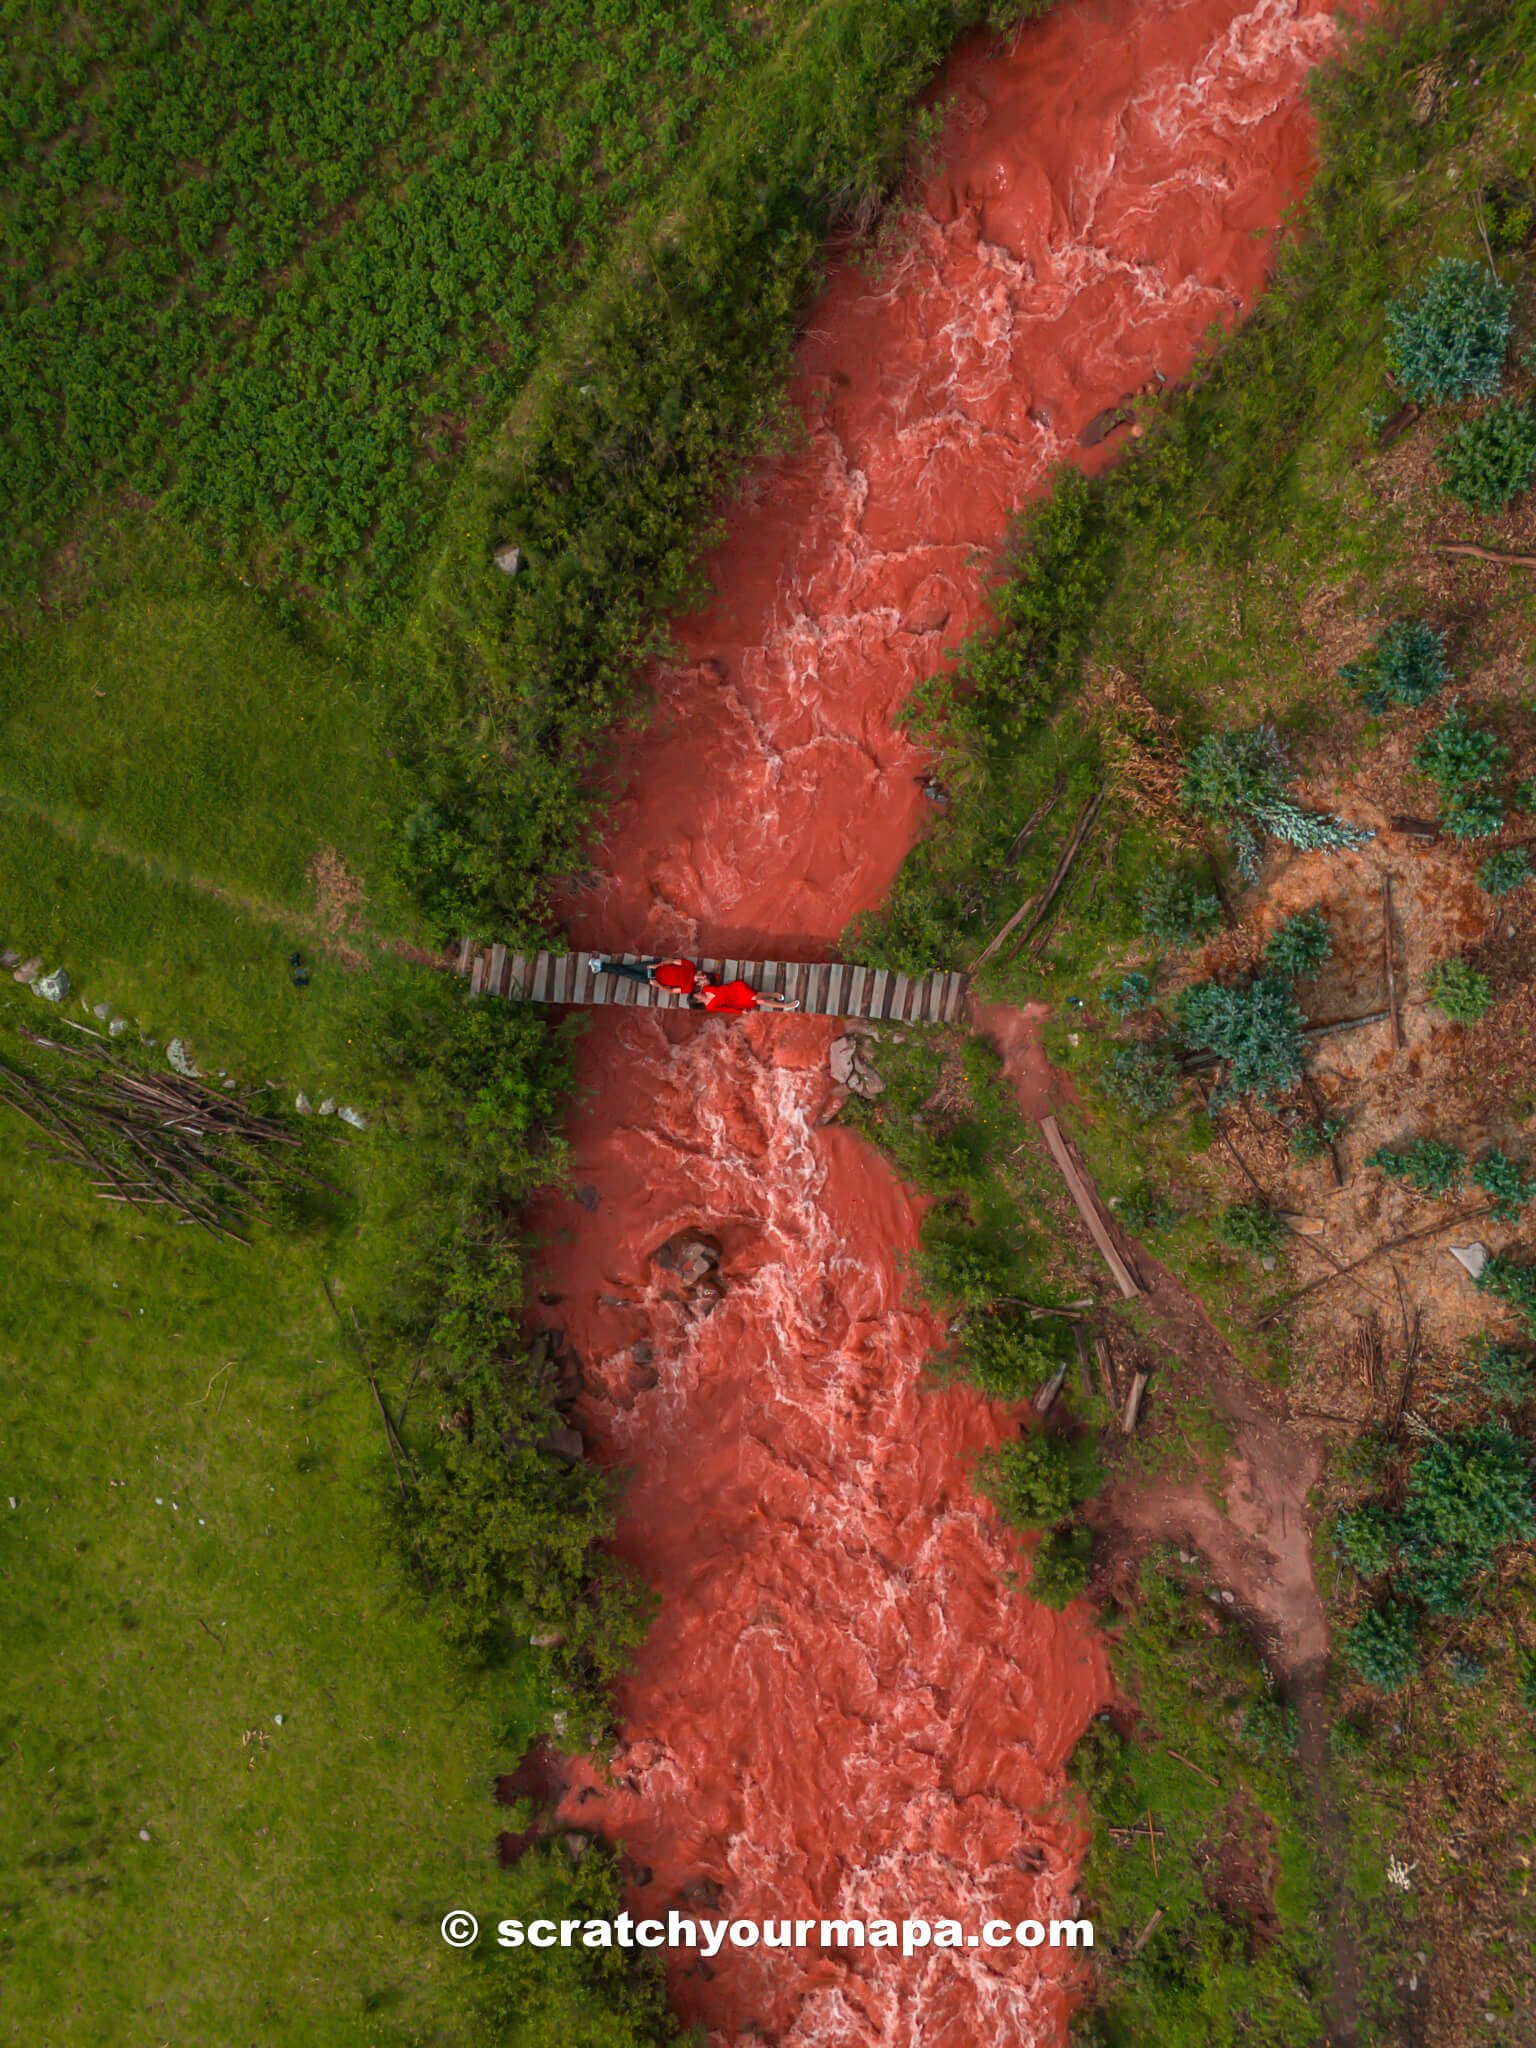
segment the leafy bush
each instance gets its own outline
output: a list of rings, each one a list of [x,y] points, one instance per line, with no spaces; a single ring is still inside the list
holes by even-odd
[[[1292,980],[1315,977],[1332,954],[1332,941],[1328,926],[1320,908],[1314,907],[1286,919],[1271,935],[1264,950],[1265,961],[1274,972]]]
[[[1152,985],[1150,977],[1142,971],[1134,971],[1125,975],[1119,984],[1105,991],[1104,1002],[1114,1015],[1123,1019],[1147,1007],[1151,997]]]
[[[1513,892],[1530,880],[1532,873],[1531,856],[1525,848],[1507,848],[1489,856],[1480,866],[1477,879],[1480,887],[1492,896],[1500,897]]]
[[[1495,395],[1499,388],[1510,335],[1512,294],[1481,263],[1446,257],[1415,291],[1387,308],[1387,358],[1400,387],[1411,398],[1444,402]]]
[[[1497,513],[1527,490],[1536,474],[1536,403],[1506,398],[1479,415],[1455,427],[1436,451],[1447,492],[1472,509],[1485,514]]]
[[[1482,1290],[1506,1302],[1522,1319],[1528,1332],[1536,1338],[1536,1266],[1502,1253],[1491,1256],[1475,1284]]]
[[[1366,708],[1377,714],[1395,705],[1416,707],[1429,701],[1449,678],[1445,638],[1441,633],[1419,620],[1398,620],[1386,626],[1368,657],[1340,668],[1339,675],[1359,692]]]
[[[1462,1652],[1452,1651],[1447,1658],[1447,1672],[1453,1684],[1463,1688],[1470,1688],[1483,1682],[1487,1675],[1487,1668],[1484,1662],[1476,1657]]]
[[[1468,1370],[1477,1380],[1483,1393],[1492,1401],[1506,1405],[1519,1405],[1529,1398],[1533,1390],[1533,1378],[1530,1361],[1510,1345],[1488,1342],[1468,1361]]]
[[[1384,1693],[1394,1692],[1411,1679],[1418,1671],[1417,1620],[1411,1608],[1391,1603],[1368,1609],[1343,1638],[1344,1655],[1364,1681]]]
[[[1520,780],[1513,793],[1513,800],[1517,809],[1526,814],[1536,813],[1536,777],[1530,777]]]
[[[1443,1141],[1421,1138],[1400,1149],[1380,1146],[1364,1162],[1393,1178],[1404,1179],[1419,1192],[1435,1197],[1444,1196],[1461,1186],[1466,1171],[1466,1158],[1460,1149]]]
[[[1492,733],[1471,725],[1457,700],[1452,699],[1441,722],[1420,742],[1412,757],[1415,768],[1435,782],[1442,794],[1448,796],[1491,783],[1509,760],[1509,748]]]
[[[1502,1222],[1516,1222],[1536,1191],[1536,1180],[1527,1177],[1521,1166],[1496,1146],[1487,1150],[1477,1162],[1472,1175],[1473,1183],[1495,1201],[1495,1216]]]
[[[1272,1685],[1267,1685],[1250,1702],[1243,1715],[1242,1730],[1244,1738],[1264,1755],[1287,1758],[1294,1752],[1299,1735],[1299,1717],[1295,1708],[1282,1701]]]
[[[1021,1400],[1033,1395],[1061,1364],[1064,1354],[1061,1344],[1045,1331],[1043,1324],[1003,1312],[968,1315],[960,1333],[960,1348],[969,1381],[985,1394],[1001,1400]]]
[[[1491,983],[1484,973],[1462,958],[1453,958],[1433,966],[1426,978],[1426,992],[1430,1000],[1453,1022],[1468,1024],[1478,1021],[1486,1012],[1492,1001]]]
[[[971,1309],[985,1309],[1009,1291],[1014,1269],[1007,1251],[966,1225],[952,1226],[941,1218],[925,1228],[915,1264],[925,1292],[938,1301]]]
[[[1117,1213],[1131,1233],[1139,1236],[1169,1228],[1176,1219],[1176,1211],[1150,1181],[1142,1181],[1120,1200]]]
[[[1228,988],[1214,982],[1201,983],[1183,992],[1177,1005],[1181,1026],[1192,1048],[1212,1051],[1228,1063],[1228,1074],[1213,1100],[1251,1094],[1263,1101],[1296,1084],[1301,1075],[1304,1020],[1288,981],[1266,974],[1244,987]]]
[[[1424,1446],[1411,1469],[1403,1520],[1409,1541],[1419,1550],[1438,1549],[1483,1565],[1502,1546],[1536,1536],[1536,1499],[1533,1495],[1531,1471],[1525,1446],[1502,1425],[1495,1423],[1459,1432]]]
[[[1208,735],[1189,753],[1182,790],[1186,804],[1198,816],[1226,830],[1239,874],[1250,882],[1258,877],[1264,833],[1304,850],[1349,849],[1365,844],[1373,835],[1330,814],[1306,812],[1289,794],[1289,761],[1274,729],[1265,725],[1249,731]]]
[[[1345,1511],[1338,1518],[1335,1535],[1338,1549],[1363,1579],[1375,1578],[1389,1570],[1396,1555],[1397,1531],[1395,1523],[1379,1506],[1372,1504]]]
[[[1216,895],[1200,890],[1188,877],[1170,868],[1156,871],[1144,884],[1141,895],[1142,930],[1160,945],[1175,948],[1190,946],[1211,935],[1221,924],[1222,912]]]
[[[1463,840],[1493,837],[1503,828],[1505,815],[1503,802],[1494,792],[1474,789],[1459,792],[1447,799],[1442,809],[1441,823],[1450,836]]]
[[[1213,1224],[1213,1233],[1220,1242],[1230,1247],[1259,1257],[1272,1256],[1285,1245],[1288,1235],[1287,1228],[1277,1210],[1265,1205],[1239,1205],[1225,1207]]]
[[[1092,1487],[1093,1455],[1091,1443],[1080,1450],[1055,1431],[1036,1429],[983,1453],[978,1463],[978,1483],[1008,1522],[1023,1529],[1049,1528],[1064,1520],[1078,1500]]]
[[[1080,1526],[1067,1530],[1052,1531],[1042,1538],[1032,1555],[1029,1588],[1031,1598],[1058,1611],[1087,1591],[1092,1544],[1091,1531]]]
[[[1164,1047],[1137,1043],[1114,1046],[1101,1070],[1100,1085],[1111,1100],[1145,1121],[1167,1110],[1176,1098],[1180,1074],[1172,1056]]]

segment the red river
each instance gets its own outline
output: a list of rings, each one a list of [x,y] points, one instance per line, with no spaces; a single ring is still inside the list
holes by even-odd
[[[561,1198],[540,1209],[540,1279],[586,1368],[581,1424],[602,1460],[631,1471],[619,1547],[662,1596],[660,1616],[619,1696],[622,1733],[606,1780],[580,1769],[564,1812],[627,1846],[634,1911],[699,1910],[746,1918],[1040,1919],[1071,1913],[1084,1836],[1063,1778],[1072,1747],[1110,1691],[1103,1649],[1081,1607],[1059,1615],[1029,1601],[1022,1553],[970,1487],[975,1456],[1018,1426],[1006,1409],[923,1379],[939,1331],[905,1277],[921,1212],[881,1158],[848,1131],[825,1127],[827,1021],[598,1011],[583,1042],[572,1145],[588,1209]],[[678,633],[684,659],[654,676],[655,719],[625,738],[598,879],[565,903],[574,943],[759,957],[824,958],[852,914],[878,903],[924,822],[923,759],[892,723],[909,689],[985,614],[984,575],[1010,513],[1062,459],[1104,461],[1077,441],[1094,415],[1155,378],[1180,378],[1213,321],[1230,325],[1263,287],[1274,227],[1305,186],[1313,147],[1303,80],[1336,41],[1324,0],[1070,0],[1003,51],[977,40],[958,51],[938,89],[947,117],[934,162],[885,268],[836,267],[799,348],[792,395],[807,428],[797,452],[756,470],[707,566],[714,601]],[[1060,2044],[1086,1976],[1082,1959],[1054,1950],[833,1951],[726,1947],[711,1965],[681,1951],[667,1960],[676,2007],[720,2048],[1006,2048]],[[721,1239],[726,1294],[712,1315],[691,1319],[649,1259],[664,1239],[691,1226]]]

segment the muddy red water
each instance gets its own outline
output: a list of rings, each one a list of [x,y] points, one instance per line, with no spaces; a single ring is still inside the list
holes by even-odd
[[[540,1212],[546,1285],[587,1369],[581,1420],[600,1457],[632,1470],[620,1546],[662,1595],[661,1616],[620,1696],[623,1732],[608,1783],[581,1770],[564,1811],[629,1848],[634,1909],[690,1905],[740,1919],[815,1917],[1048,1920],[1072,1907],[1082,1834],[1063,1790],[1063,1763],[1109,1683],[1088,1619],[1031,1604],[1021,1554],[970,1490],[975,1455],[1017,1427],[1011,1415],[963,1391],[931,1391],[922,1369],[940,1334],[904,1279],[920,1213],[881,1160],[848,1133],[820,1126],[829,1025],[814,1019],[728,1021],[600,1011],[585,1039],[573,1147],[590,1209],[561,1201]],[[709,566],[713,604],[680,630],[685,659],[655,677],[657,718],[624,744],[599,878],[564,906],[577,942],[775,957],[823,956],[853,913],[877,903],[923,823],[922,759],[893,725],[907,691],[982,614],[985,554],[1058,460],[1110,460],[1114,443],[1080,450],[1083,427],[1131,390],[1183,374],[1212,321],[1232,322],[1263,284],[1272,229],[1306,182],[1311,136],[1301,86],[1335,36],[1323,6],[1287,0],[1091,0],[1030,26],[1010,51],[970,46],[948,67],[945,132],[897,251],[880,271],[837,269],[800,348],[793,397],[807,424],[803,447],[754,475]],[[949,2048],[1062,2042],[1083,1966],[1063,1951],[993,1953],[965,1946],[914,1955],[727,1948],[712,1965],[669,1958],[677,2008],[722,2043]],[[692,1315],[648,1256],[677,1229],[718,1235],[727,1293],[711,1315]]]

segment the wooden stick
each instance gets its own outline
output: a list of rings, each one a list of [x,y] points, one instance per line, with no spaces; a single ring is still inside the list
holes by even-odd
[[[409,1500],[408,1491],[396,1449],[393,1428],[375,1377],[370,1371],[367,1375],[367,1381],[376,1403],[383,1423],[388,1447],[403,1503]]]
[[[1164,1909],[1160,1907],[1155,1910],[1138,1936],[1130,1952],[1132,1956],[1140,1954],[1165,1917]]]
[[[1257,1320],[1257,1327],[1261,1327],[1276,1319],[1297,1301],[1332,1283],[1335,1279],[1354,1272],[1379,1257],[1406,1244],[1444,1233],[1492,1214],[1496,1205],[1488,1204],[1436,1223],[1427,1225],[1386,1242],[1334,1272],[1304,1286]]]
[[[1035,1398],[1034,1405],[1036,1413],[1043,1416],[1049,1412],[1061,1390],[1068,1370],[1067,1365],[1064,1361],[1050,1377]]]
[[[1202,1768],[1180,1753],[1170,1748],[1167,1753],[1175,1760],[1180,1762],[1215,1788],[1220,1790],[1220,1784],[1218,1780]]]
[[[1454,556],[1468,557],[1493,563],[1530,568],[1536,568],[1536,555],[1511,554],[1487,549],[1473,544],[1441,544],[1433,544],[1436,550]]]
[[[1156,1846],[1156,1832],[1151,1811],[1149,1808],[1146,1815],[1147,1825],[1147,1832],[1154,1876],[1158,1875],[1158,1868]]]
[[[1005,871],[1010,870],[1015,866],[1023,850],[1035,832],[1056,807],[1063,792],[1063,780],[1058,777],[1051,794],[1036,807],[1009,847],[1004,862]]]
[[[1011,959],[1022,947],[1051,908],[1065,882],[1080,851],[1095,823],[1107,793],[1102,787],[1088,802],[1080,816],[1040,899],[1032,920],[1003,955],[1005,961]]]
[[[1392,910],[1392,879],[1389,873],[1382,876],[1382,913],[1385,975],[1387,1001],[1391,1027],[1391,1042],[1394,1057],[1402,1048],[1402,1032],[1397,996],[1397,985]]]

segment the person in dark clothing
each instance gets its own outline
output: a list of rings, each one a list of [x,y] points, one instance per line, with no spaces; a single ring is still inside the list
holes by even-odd
[[[616,961],[595,955],[589,963],[593,973],[615,975],[658,987],[690,998],[705,980],[696,962],[681,957],[633,962]]]

